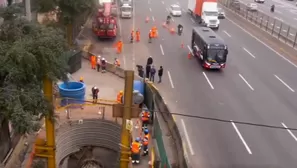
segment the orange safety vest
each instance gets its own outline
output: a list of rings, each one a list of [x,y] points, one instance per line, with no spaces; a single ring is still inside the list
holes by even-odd
[[[146,111],[142,113],[142,121],[148,121],[150,116],[149,117],[149,112]]]
[[[122,103],[122,97],[123,95],[119,93],[117,96],[117,101],[118,103]]]
[[[135,154],[136,154],[140,153],[140,149],[141,147],[140,143],[136,142],[133,142],[131,146],[131,152]]]
[[[149,144],[149,134],[148,134],[144,136],[143,141],[143,145],[146,146]]]

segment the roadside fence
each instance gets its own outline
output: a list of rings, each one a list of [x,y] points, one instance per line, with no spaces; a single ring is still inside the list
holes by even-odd
[[[282,21],[275,17],[270,16],[258,10],[259,11],[252,11],[248,10],[247,4],[233,0],[219,0],[220,5],[221,4],[232,11],[236,14],[247,20],[272,35],[272,36],[277,38],[278,40],[282,41],[287,44],[294,48],[297,48],[297,28],[290,25]]]

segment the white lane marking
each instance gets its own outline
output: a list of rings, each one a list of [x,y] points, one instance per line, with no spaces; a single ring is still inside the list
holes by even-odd
[[[235,25],[243,31],[249,35],[262,44],[269,49],[282,58],[292,65],[296,68],[297,68],[297,65],[296,65],[291,61],[287,58],[282,55],[278,52],[276,51],[265,43],[259,39],[249,32],[233,21],[228,18],[226,18],[226,19]]]
[[[150,13],[152,11],[151,7],[150,9],[149,7]]]
[[[231,37],[231,36],[227,31],[223,30],[223,31],[227,36]]]
[[[245,48],[242,49],[248,53],[248,54],[254,58],[256,58],[254,55]]]
[[[296,142],[297,140],[297,139],[295,135],[294,135],[290,129],[288,129],[288,128],[284,123],[280,123],[282,124],[285,129],[286,127],[286,129],[293,138]]]
[[[152,20],[155,21],[154,15],[153,17],[152,15]]]
[[[290,91],[295,92],[291,87],[280,78],[276,75],[274,75],[281,83],[287,87]]]
[[[192,149],[192,144],[191,144],[187,130],[183,119],[181,119],[181,123],[183,128],[186,140],[190,151],[191,155],[194,155],[195,154],[193,148]]]
[[[278,26],[275,28],[280,29],[280,27]]]
[[[283,22],[283,19],[277,17],[273,17],[276,19]]]
[[[254,91],[254,89],[248,82],[241,74],[239,74],[240,78],[245,82],[252,91]]]
[[[150,1],[148,1],[148,4],[150,4]]]
[[[281,31],[286,32],[288,31],[283,29],[283,30]]]
[[[188,48],[191,54],[193,55],[193,52],[189,45],[187,45]]]
[[[294,18],[294,20],[297,20],[297,18]]]
[[[160,43],[160,49],[163,56],[164,54],[164,53],[162,45]]]
[[[174,88],[174,86],[171,75],[169,71],[167,71],[170,83],[172,88]]]
[[[290,33],[291,36],[296,36],[294,34]]]
[[[174,19],[172,18],[171,19],[174,23]]]
[[[202,72],[204,76],[211,88],[211,89],[215,89],[214,88],[212,84],[207,76],[205,72]]]
[[[160,1],[162,2],[163,5],[164,3],[164,1]]]
[[[194,23],[196,22],[192,19],[194,18],[190,18],[193,23]]]
[[[244,139],[237,127],[233,121],[231,121],[231,123],[233,127],[238,135],[240,139],[244,145],[249,154],[252,154],[252,151],[251,150]]]

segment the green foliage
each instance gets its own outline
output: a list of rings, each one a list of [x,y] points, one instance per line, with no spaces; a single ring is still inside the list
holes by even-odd
[[[23,10],[23,4],[19,3],[17,4],[13,4],[8,7],[6,7],[0,8],[0,16],[5,20],[11,20],[15,18],[20,16],[24,11]]]
[[[5,21],[0,27],[0,110],[0,115],[4,116],[10,120],[16,132],[23,133],[30,132],[36,127],[36,123],[34,120],[34,116],[41,114],[45,115],[54,108],[44,99],[42,91],[42,81],[44,77],[48,77],[54,81],[58,79],[67,80],[67,63],[69,56],[65,52],[67,48],[63,32],[52,27],[46,27],[38,24],[30,23],[20,18],[13,18],[15,19]]]
[[[56,8],[57,4],[57,1],[55,0],[35,0],[39,7],[38,11],[42,13],[46,13],[47,12],[52,11]]]
[[[80,15],[81,14],[87,11],[91,11],[94,6],[95,5],[94,0],[56,0],[58,1],[58,5],[61,11],[60,19],[65,25],[70,24],[74,21],[74,19]]]

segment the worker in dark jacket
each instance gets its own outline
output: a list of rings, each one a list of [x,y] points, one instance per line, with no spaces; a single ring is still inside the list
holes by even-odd
[[[163,67],[161,65],[160,68],[158,71],[158,75],[159,79],[158,83],[161,83],[162,81],[163,71]]]
[[[148,64],[147,66],[146,64],[146,78],[150,79],[148,78],[150,78],[151,67],[152,66]]]
[[[147,65],[152,65],[153,63],[153,59],[151,55],[147,60]]]

